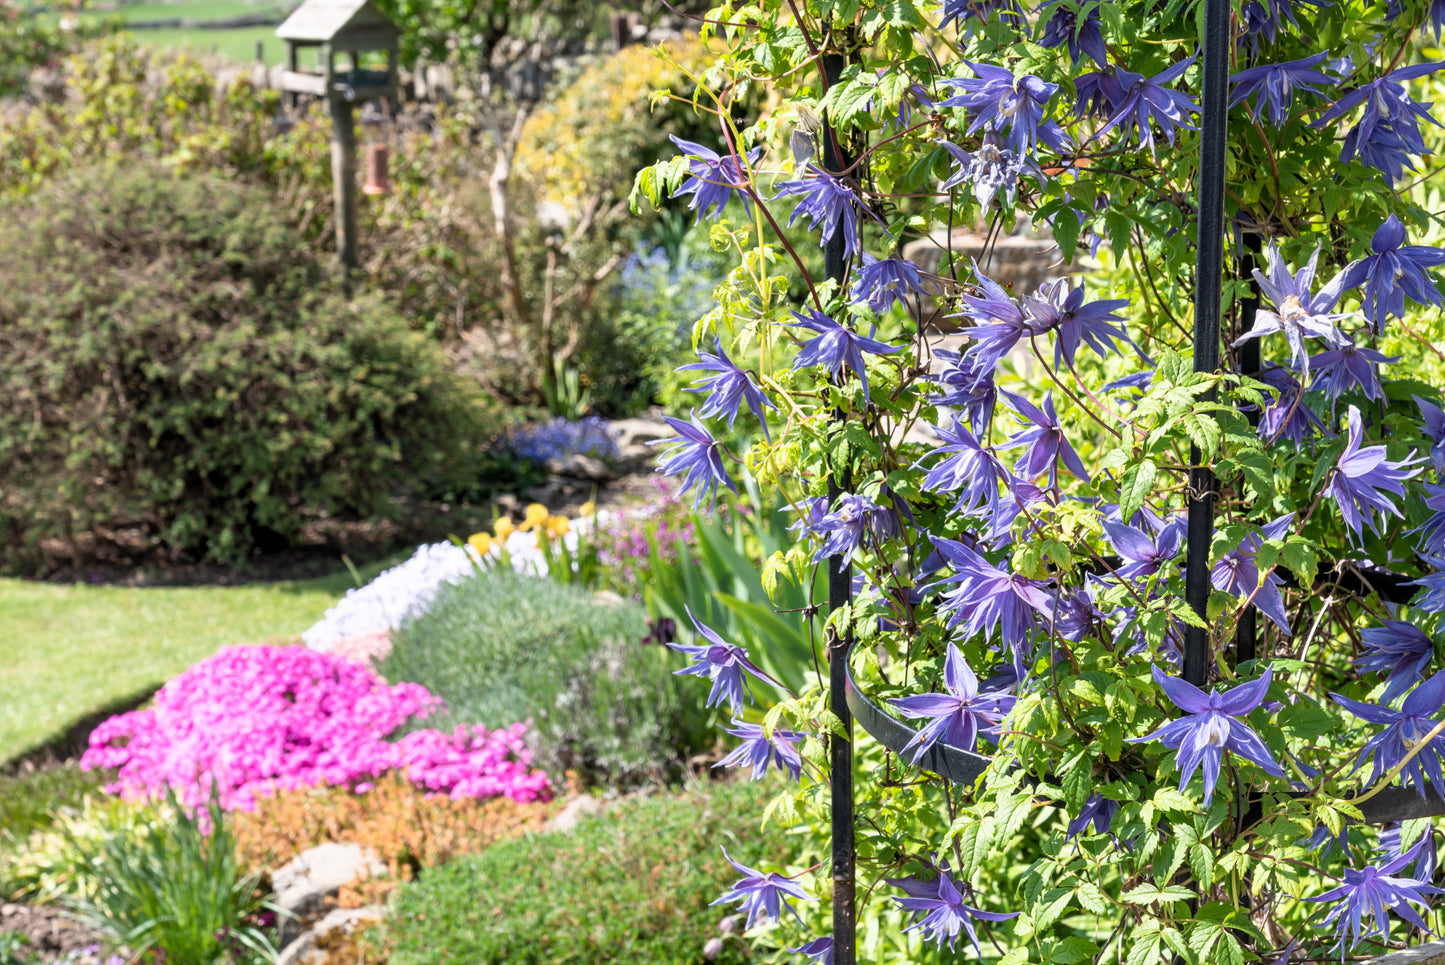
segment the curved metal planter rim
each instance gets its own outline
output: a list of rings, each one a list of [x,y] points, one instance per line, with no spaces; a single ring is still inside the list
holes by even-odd
[[[849,709],[859,725],[887,749],[899,755],[918,733],[901,721],[891,716],[866,696],[855,680],[851,664],[852,646],[845,651],[845,670],[848,684],[846,698]],[[1393,786],[1384,789],[1359,805],[1367,824],[1380,824],[1445,815],[1445,800],[1438,792],[1423,796],[1413,787]],[[972,786],[992,761],[992,757],[938,742],[925,751],[914,765],[964,786]],[[1297,791],[1297,796],[1307,796]]]

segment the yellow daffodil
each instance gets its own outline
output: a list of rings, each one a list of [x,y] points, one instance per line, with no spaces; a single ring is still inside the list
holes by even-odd
[[[500,542],[504,543],[511,534],[516,528],[515,524],[511,521],[510,517],[503,516],[497,519],[494,526],[495,538]]]
[[[479,532],[470,536],[467,543],[481,556],[485,557],[491,550],[494,544],[494,540],[490,534],[483,532]]]
[[[547,508],[541,504],[535,503],[526,507],[524,523],[517,527],[519,531],[526,532],[546,522],[550,514]]]

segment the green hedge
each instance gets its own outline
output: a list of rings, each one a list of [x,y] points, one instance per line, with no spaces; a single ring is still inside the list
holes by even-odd
[[[351,513],[367,518],[395,515],[395,498],[448,475],[489,424],[477,387],[458,377],[438,347],[408,328],[384,303],[370,298],[350,301],[337,289],[325,255],[309,251],[265,193],[212,176],[176,177],[158,165],[142,163],[81,172],[60,180],[0,217],[0,520],[0,560],[36,566],[44,555],[82,557],[115,546],[170,549],[225,562],[294,542],[313,513]]]
[[[776,848],[764,843],[756,821],[765,800],[777,790],[768,782],[721,785],[631,802],[580,824],[575,832],[536,835],[510,841],[432,870],[400,891],[390,929],[393,965],[586,965],[627,962],[655,965],[704,965],[703,944],[719,935],[718,922],[731,911],[708,906],[739,877],[720,852],[719,844],[744,865],[767,864]],[[725,939],[717,965],[746,961],[746,948],[736,934]]]
[[[671,769],[685,754],[681,689],[671,671],[681,665],[668,650],[640,643],[647,627],[643,609],[631,603],[605,599],[578,588],[497,569],[445,587],[424,613],[404,623],[380,671],[387,680],[418,682],[447,702],[449,723],[481,724],[491,729],[530,719],[535,761],[559,779],[566,770],[576,770],[588,779],[618,781]]]

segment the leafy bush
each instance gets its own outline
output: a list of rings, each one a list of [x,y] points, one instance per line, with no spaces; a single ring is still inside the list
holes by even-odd
[[[218,801],[213,799],[206,810],[193,816],[170,800],[172,820],[137,833],[117,833],[104,838],[94,859],[95,892],[73,902],[81,920],[133,950],[138,958],[152,949],[163,950],[168,965],[228,965],[233,962],[274,961],[275,949],[257,919],[265,904],[257,895],[258,874],[245,875],[236,859],[234,839]]]
[[[557,775],[572,768],[594,777],[624,778],[662,769],[679,759],[680,705],[668,655],[639,644],[645,632],[643,611],[631,603],[606,601],[583,590],[494,568],[456,584],[445,586],[427,611],[404,622],[381,672],[390,681],[415,681],[445,700],[451,721],[488,727],[525,718],[533,721],[529,737],[536,763]]]
[[[460,453],[484,434],[484,411],[478,393],[453,372],[442,353],[373,299],[345,300],[264,195],[210,176],[175,179],[156,166],[140,165],[121,171],[86,171],[53,186],[0,220],[0,330],[8,345],[0,360],[0,520],[8,530],[3,560],[14,566],[19,548],[75,558],[105,545],[192,551],[220,561],[236,561],[257,547],[274,547],[297,540],[310,513],[396,515],[395,497],[450,472]]]
[[[353,842],[372,849],[390,869],[390,879],[361,881],[343,890],[337,901],[344,906],[375,903],[398,882],[412,879],[416,873],[529,831],[538,830],[556,806],[539,802],[522,803],[506,798],[456,800],[423,790],[394,773],[381,776],[364,794],[344,788],[313,788],[284,791],[258,799],[255,810],[233,815],[238,855],[244,867],[273,868],[304,850],[329,841]]]
[[[769,793],[762,784],[737,783],[630,802],[581,825],[573,833],[539,835],[506,842],[433,871],[399,893],[390,935],[394,945],[391,961],[399,965],[462,961],[473,965],[640,962],[652,965],[702,965],[704,944],[717,934],[717,922],[725,913],[708,906],[736,877],[718,847],[721,842],[740,863],[755,864],[762,856],[755,814]],[[731,963],[747,959],[740,942],[729,939],[714,962]]]
[[[385,739],[408,721],[434,713],[440,703],[422,685],[386,685],[367,665],[302,647],[239,646],[226,648],[166,683],[149,707],[104,721],[92,734],[81,765],[119,768],[117,780],[106,789],[142,800],[176,792],[187,806],[197,807],[212,793],[224,808],[250,809],[259,793],[321,785],[360,786],[388,770],[401,770],[416,784],[459,797],[507,796],[528,801],[551,796],[545,776],[531,767],[522,739],[524,725],[514,723],[492,730],[459,727],[451,734],[420,728],[393,742]]]

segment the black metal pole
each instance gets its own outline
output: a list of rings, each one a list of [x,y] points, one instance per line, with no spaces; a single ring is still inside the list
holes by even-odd
[[[833,918],[833,965],[856,965],[856,919],[852,715],[847,703],[847,660],[852,641],[845,635],[833,635],[828,642],[830,710],[841,720],[846,736],[841,739],[835,734],[830,739]],[[851,565],[848,557],[840,554],[828,557],[829,612],[848,604],[851,596]],[[826,277],[842,284],[846,273],[845,237],[840,227],[824,246]],[[825,115],[822,129],[823,169],[837,175],[847,167],[835,134]],[[846,61],[842,55],[826,54],[822,64],[831,84],[837,82]],[[841,480],[831,473],[828,482],[830,506],[849,483],[846,469]]]
[[[1205,0],[1202,48],[1201,145],[1198,178],[1198,220],[1196,241],[1194,367],[1197,372],[1217,372],[1220,359],[1220,319],[1223,267],[1224,193],[1226,151],[1230,0]],[[1191,451],[1190,498],[1188,507],[1186,600],[1191,608],[1205,621],[1211,583],[1209,561],[1216,484],[1212,465],[1206,465],[1197,448]],[[1184,678],[1199,687],[1205,683],[1211,658],[1210,634],[1206,628],[1191,626],[1186,629],[1183,662]]]
[[[1257,231],[1247,231],[1243,235],[1238,264],[1238,276],[1250,283],[1250,294],[1240,303],[1240,335],[1253,330],[1259,300],[1258,284],[1253,280],[1252,272],[1260,264],[1258,256],[1262,251],[1262,237]],[[1257,608],[1251,603],[1241,612],[1237,625],[1235,644],[1237,661],[1242,662],[1255,659],[1257,652]],[[1260,339],[1252,339],[1239,346],[1239,374],[1251,377],[1257,376],[1261,368]],[[1251,409],[1247,416],[1251,425],[1257,427],[1262,413],[1257,409]]]

